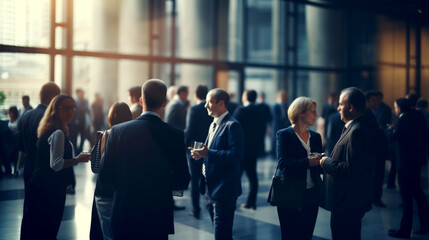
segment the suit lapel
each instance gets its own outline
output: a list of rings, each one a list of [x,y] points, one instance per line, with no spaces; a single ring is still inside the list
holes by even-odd
[[[216,131],[213,136],[211,143],[209,147],[213,145],[215,140],[223,128],[225,127],[226,123],[229,119],[230,118],[230,114],[227,114],[222,120],[222,121],[219,126],[216,130]]]

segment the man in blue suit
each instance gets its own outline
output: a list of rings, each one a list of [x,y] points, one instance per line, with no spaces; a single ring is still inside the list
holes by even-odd
[[[237,197],[242,194],[241,182],[240,162],[243,156],[244,144],[243,131],[240,123],[230,115],[227,109],[229,98],[228,93],[222,89],[218,88],[210,91],[207,95],[205,106],[210,116],[214,117],[205,144],[203,144],[203,148],[198,150],[190,148],[192,156],[195,160],[204,159],[202,183],[206,186],[201,188],[202,192],[205,196],[208,210],[215,228],[215,239],[220,239],[225,240],[232,239],[232,233],[234,214]]]
[[[191,107],[187,119],[187,127],[185,133],[185,145],[189,147],[189,146],[193,146],[193,141],[204,142],[207,136],[207,134],[210,125],[213,120],[213,117],[209,116],[205,107],[206,101],[205,101],[208,91],[207,86],[201,85],[197,85],[195,93],[195,99],[197,104]],[[200,199],[200,178],[202,171],[202,161],[195,161],[188,150],[187,156],[191,174],[191,192],[192,210],[190,215],[198,219],[200,218],[200,207],[199,203]]]
[[[37,129],[47,107],[51,101],[55,96],[59,95],[61,91],[59,87],[54,83],[50,82],[43,85],[40,91],[40,104],[34,109],[30,110],[26,112],[22,115],[18,124],[18,127],[20,131],[19,146],[20,150],[26,154],[26,158],[24,168],[24,186],[25,190],[24,207],[24,212],[27,204],[26,199],[28,195],[28,186],[29,180],[32,176],[36,160],[37,146],[36,148],[37,138]]]
[[[163,81],[156,79],[152,79],[145,82],[142,88],[142,96],[139,101],[143,108],[143,114],[135,120],[116,125],[112,128],[107,140],[99,177],[103,183],[112,185],[115,191],[113,201],[112,222],[111,226],[113,231],[114,239],[168,239],[168,234],[174,234],[173,203],[172,191],[186,189],[189,183],[190,177],[186,157],[183,131],[173,127],[162,121],[160,116],[166,104],[166,94],[167,88]]]

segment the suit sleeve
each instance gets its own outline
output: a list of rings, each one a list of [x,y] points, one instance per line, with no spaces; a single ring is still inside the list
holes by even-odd
[[[281,169],[286,169],[286,171],[294,171],[294,169],[308,169],[309,167],[309,162],[308,157],[296,159],[290,157],[290,152],[294,147],[290,147],[293,146],[299,147],[295,145],[298,144],[302,144],[300,143],[293,143],[292,137],[290,133],[285,131],[278,131],[276,135],[277,135],[276,139],[277,157],[278,155],[279,167]]]
[[[236,163],[237,161],[241,161],[243,155],[244,147],[244,136],[242,128],[240,122],[233,122],[229,125],[228,134],[228,146],[226,150],[217,150],[209,149],[207,161],[212,161],[216,163]]]
[[[351,133],[350,140],[346,144],[341,150],[340,156],[345,159],[335,159],[330,157],[326,158],[323,164],[323,169],[329,174],[336,176],[347,176],[352,172],[352,168],[357,168],[365,163],[359,163],[360,160],[365,160],[363,155],[369,149],[364,149],[365,142],[365,138],[364,133],[362,129],[356,129]]]
[[[100,168],[99,177],[101,181],[105,184],[107,184],[114,185],[116,178],[117,163],[116,163],[115,159],[117,158],[116,155],[116,150],[117,152],[115,141],[116,140],[114,128],[113,127],[109,135],[108,133],[107,139],[105,139],[105,144],[104,155],[101,157],[100,162]]]
[[[194,134],[195,130],[194,131],[194,126],[196,126],[195,122],[196,118],[195,110],[192,106],[189,111],[189,113],[187,117],[186,131],[185,134],[185,147],[188,147],[192,145],[192,140],[193,142],[192,136],[196,135]]]
[[[172,167],[171,172],[171,176],[172,190],[180,190],[187,189],[190,181],[190,175],[186,155],[186,149],[183,141],[184,137],[182,132],[178,132],[176,140],[177,144],[173,144],[174,148],[174,154],[171,155],[171,165]]]

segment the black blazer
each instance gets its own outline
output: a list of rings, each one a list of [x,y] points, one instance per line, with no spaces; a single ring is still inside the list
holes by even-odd
[[[38,139],[37,136],[37,129],[47,107],[45,104],[40,104],[34,109],[26,112],[20,119],[18,124],[20,132],[20,141],[22,144],[21,152],[23,150],[26,154],[26,160],[24,166],[24,176],[25,182],[29,180],[33,174],[34,166],[36,162],[37,154],[37,149],[36,144]]]
[[[189,147],[193,147],[193,141],[204,142],[207,136],[210,125],[213,120],[213,117],[209,116],[207,111],[204,106],[206,102],[204,101],[200,103],[191,107],[188,114],[187,119],[187,125],[185,133],[185,146]]]
[[[302,144],[292,127],[289,127],[278,131],[276,135],[276,144],[278,160],[278,164],[276,169],[280,169],[284,172],[285,176],[306,181],[307,175],[307,169],[310,169],[310,173],[316,189],[320,190],[321,180],[320,175],[322,172],[320,166],[310,167],[309,164],[308,155],[306,149],[302,145]],[[309,130],[311,135],[310,140],[310,148],[312,152],[322,153],[322,143],[320,134],[316,132]],[[271,187],[270,189],[268,197],[268,202],[270,202],[271,196]]]
[[[251,104],[246,106],[241,106],[237,108],[234,114],[234,118],[240,122],[243,129],[244,135],[244,156],[253,156],[257,157],[260,151],[260,147],[263,142],[265,134],[266,124],[265,120],[260,113],[261,113],[257,106],[255,104]],[[243,160],[246,161],[245,157]]]
[[[323,168],[325,171],[323,188],[323,201],[322,206],[328,210],[335,211],[346,211],[350,209],[359,210],[364,212],[371,209],[372,195],[372,183],[374,163],[375,160],[374,147],[375,142],[372,141],[374,138],[369,121],[365,116],[360,116],[352,122],[341,136],[334,148],[330,157],[326,158],[323,164]]]
[[[125,236],[154,235],[174,234],[173,207],[172,190],[182,190],[187,188],[190,180],[190,176],[186,159],[183,132],[163,122],[159,117],[151,115],[143,115],[134,120],[113,126],[106,142],[104,155],[101,163],[100,178],[103,183],[113,185],[115,192],[113,200],[112,227],[114,237],[120,239]]]

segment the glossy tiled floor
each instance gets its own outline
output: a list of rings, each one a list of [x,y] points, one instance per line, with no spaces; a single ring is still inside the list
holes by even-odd
[[[280,239],[280,232],[276,209],[266,203],[266,199],[271,177],[276,164],[270,159],[265,159],[258,162],[258,171],[260,183],[260,188],[258,196],[258,209],[253,211],[237,209],[234,224],[234,239],[247,240],[263,240]],[[89,164],[79,164],[75,169],[77,183],[75,195],[67,195],[66,207],[58,238],[62,240],[89,239],[91,207],[96,176],[91,172]],[[19,239],[19,234],[22,212],[23,198],[24,194],[22,177],[17,178],[6,178],[0,179],[0,239],[9,240]],[[389,207],[381,208],[375,207],[365,215],[363,222],[362,239],[372,239],[376,240],[391,239],[386,233],[390,228],[396,228],[399,223],[401,214],[399,194],[397,190],[384,189],[383,200]],[[175,212],[175,226],[176,234],[168,238],[174,240],[200,240],[213,239],[213,230],[209,216],[204,210],[201,219],[197,220],[189,216],[190,206],[189,192],[187,190],[183,198],[176,198],[176,204],[186,206],[186,210]],[[320,208],[313,239],[330,239],[329,212]],[[238,200],[238,206],[245,201],[248,189],[247,177],[243,177],[243,188],[244,194]],[[429,239],[429,236],[414,235],[412,239]],[[416,214],[414,228],[419,229],[417,216]],[[201,206],[204,206],[203,199],[201,199]],[[426,182],[427,174],[423,174]],[[424,185],[427,190],[427,184]]]

